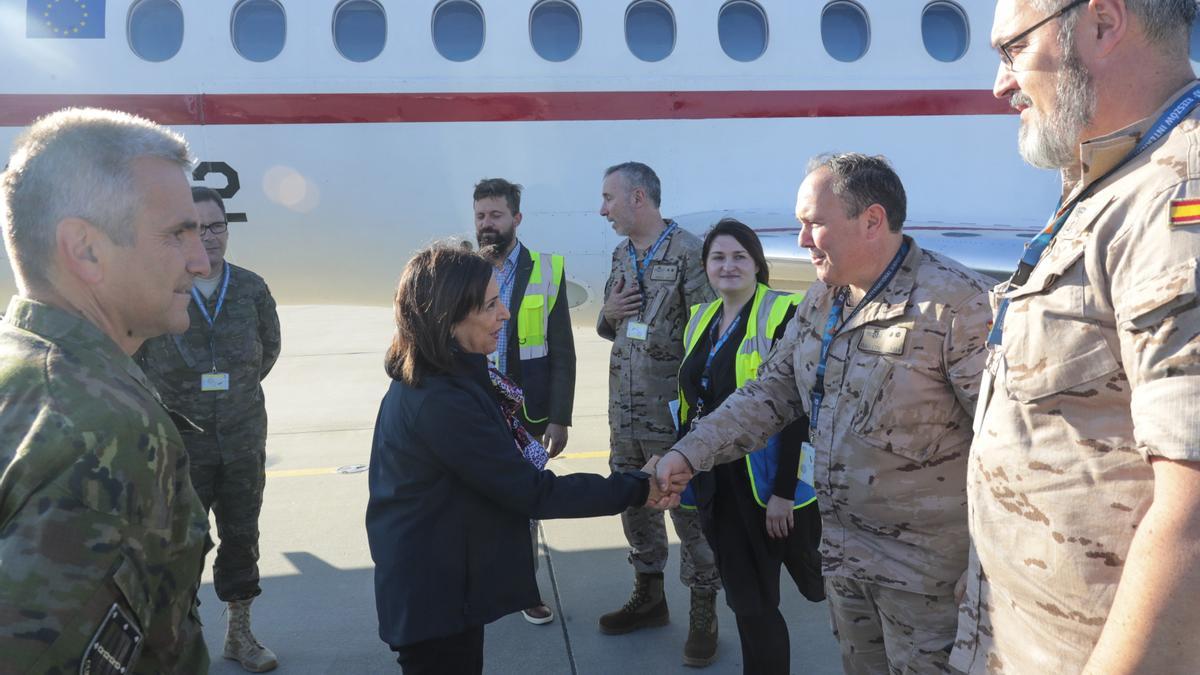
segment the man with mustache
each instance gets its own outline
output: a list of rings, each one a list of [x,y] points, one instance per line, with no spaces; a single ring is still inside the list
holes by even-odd
[[[1200,621],[1200,565],[1200,326],[1197,274],[1200,251],[1200,123],[1195,114],[1200,93],[1188,56],[1190,27],[1196,16],[1195,0],[999,0],[991,38],[1001,57],[993,92],[1021,111],[1020,152],[1029,164],[1062,171],[1062,197],[1043,234],[1031,242],[1014,276],[992,292],[995,311],[967,478],[973,551],[953,663],[968,673],[1200,673],[1193,632]]]
[[[272,670],[279,664],[274,653],[259,642],[251,630],[250,606],[261,590],[258,565],[259,520],[265,484],[266,410],[261,383],[274,366],[282,346],[276,304],[265,281],[254,272],[225,261],[229,232],[224,203],[219,193],[208,187],[193,187],[192,195],[211,272],[195,280],[188,309],[191,324],[185,333],[149,339],[136,357],[168,406],[190,417],[203,431],[185,436],[193,484],[206,511],[215,511],[219,543],[214,564],[214,588],[219,599],[228,604],[228,625],[222,654],[252,673]]]
[[[908,205],[902,182],[884,157],[852,153],[815,157],[797,193],[796,216],[801,226],[798,244],[809,251],[819,281],[811,286],[788,329],[759,370],[759,377],[729,396],[721,406],[702,419],[658,464],[661,484],[744,457],[803,414],[809,417],[811,442],[803,450],[822,518],[821,553],[826,596],[847,675],[949,672],[947,663],[959,618],[954,589],[967,568],[966,465],[988,321],[987,280],[953,260],[921,248],[902,232]]]
[[[525,398],[521,416],[525,429],[543,444],[549,457],[557,457],[566,447],[573,406],[576,370],[576,361],[565,279],[563,255],[532,251],[519,242],[516,231],[522,220],[521,203],[522,187],[501,178],[481,180],[474,188],[473,203],[476,237],[482,255],[495,265],[502,301],[510,311],[510,318],[501,328],[497,350],[489,359],[496,369],[521,387]],[[547,605],[541,603],[522,612],[525,620],[538,625],[550,623],[555,615]],[[537,548],[537,522],[531,522],[535,569],[539,558]]]
[[[196,598],[208,528],[207,518],[189,479],[189,462],[178,427],[191,428],[187,420],[167,409],[131,356],[148,337],[187,330],[192,279],[209,273],[185,174],[191,163],[186,141],[173,132],[128,114],[95,109],[67,109],[39,119],[18,138],[0,183],[5,243],[18,288],[0,327],[0,671],[27,673],[207,673],[209,660],[196,611]]]
[[[661,215],[661,181],[651,167],[639,162],[627,162],[607,168],[603,180],[601,214],[623,240],[613,249],[610,274],[605,287],[603,308],[596,325],[599,336],[612,341],[609,384],[610,469],[625,472],[641,470],[651,458],[664,454],[677,437],[670,401],[678,398],[678,372],[684,353],[682,338],[691,306],[712,301],[715,296],[709,285],[702,256],[702,240]],[[635,573],[634,591],[624,606],[599,618],[600,630],[607,634],[621,634],[670,622],[663,586],[668,544],[663,515],[651,509],[629,508],[621,517]],[[681,541],[680,579],[691,591],[688,637],[684,647],[683,663],[703,667],[717,658],[718,630],[715,602],[721,581],[711,549],[705,539],[696,510],[671,509],[671,518]]]

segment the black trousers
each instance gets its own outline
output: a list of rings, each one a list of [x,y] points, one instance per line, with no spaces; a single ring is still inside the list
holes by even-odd
[[[744,675],[790,675],[790,645],[787,624],[777,607],[755,615],[735,614],[740,641]]]
[[[814,603],[825,598],[818,550],[821,530],[819,514],[815,503],[793,512],[794,524],[790,535],[783,540],[769,538],[765,524],[766,511],[757,504],[750,489],[744,463],[740,461],[716,466],[713,471],[693,479],[698,495],[702,526],[712,548],[725,590],[725,600],[736,616],[745,675],[788,675],[790,671],[790,646],[787,624],[779,610],[781,568],[786,568],[801,594]]]
[[[483,665],[484,628],[482,625],[457,634],[428,640],[398,648],[394,647],[403,675],[482,675]]]

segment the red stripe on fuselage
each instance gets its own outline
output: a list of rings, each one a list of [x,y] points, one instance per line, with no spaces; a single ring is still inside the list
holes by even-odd
[[[817,117],[869,117],[992,115],[1014,113],[1008,102],[995,99],[988,90],[850,90],[840,91],[537,92],[459,93],[167,94],[0,94],[0,126],[25,126],[40,116],[68,106],[95,106],[128,111],[168,125],[310,124],[350,124],[435,122],[586,121],[616,121],[674,119],[747,119]]]

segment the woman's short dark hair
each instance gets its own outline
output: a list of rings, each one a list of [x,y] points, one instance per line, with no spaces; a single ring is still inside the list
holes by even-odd
[[[758,283],[769,284],[769,271],[763,248],[757,235],[750,227],[740,221],[733,218],[723,218],[710,229],[703,242],[702,259],[706,266],[712,243],[717,236],[726,235],[733,237],[741,244],[758,267],[756,278]]]
[[[470,313],[482,307],[493,272],[493,266],[478,254],[456,244],[438,243],[415,254],[404,269],[395,294],[394,307],[397,331],[385,357],[385,369],[389,376],[412,386],[418,386],[425,375],[450,372],[453,368],[453,359],[451,329]]]
[[[213,188],[202,186],[193,186],[191,189],[193,203],[212,202],[216,204],[220,209],[223,216],[227,213],[221,195]]]

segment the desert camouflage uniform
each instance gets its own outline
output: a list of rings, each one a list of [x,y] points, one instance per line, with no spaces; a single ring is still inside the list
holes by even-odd
[[[911,248],[893,280],[836,335],[829,350],[822,407],[811,436],[815,451],[815,486],[822,517],[822,555],[826,589],[847,672],[889,672],[943,672],[955,631],[953,587],[967,566],[966,459],[990,313],[987,303],[987,280],[949,259],[921,249],[909,239]],[[734,393],[676,446],[699,471],[761,447],[767,438],[809,410],[824,329],[837,290],[818,282],[809,290],[792,323],[760,369],[759,377]],[[887,659],[878,646],[886,641]]]
[[[13,298],[0,331],[0,672],[78,673],[81,665],[90,643],[116,603],[144,633],[142,654],[130,673],[206,673],[208,656],[195,609],[208,521],[188,479],[188,461],[177,427],[136,364],[95,326],[76,315],[25,299]]]
[[[1154,486],[1149,457],[1200,462],[1200,307],[1197,303],[1197,261],[1200,256],[1200,224],[1172,224],[1172,200],[1200,199],[1200,121],[1192,117],[1113,176],[1079,204],[1022,287],[1012,289],[1001,346],[990,352],[968,475],[973,556],[953,664],[972,673],[1076,673],[1082,670],[1105,624],[1136,528],[1151,504]],[[1064,193],[1070,195],[1115,167],[1158,117],[1157,113],[1139,124],[1081,145],[1081,168],[1064,175]],[[996,287],[994,303],[1008,287]]]
[[[677,437],[669,402],[678,396],[677,375],[683,355],[683,334],[691,305],[710,301],[715,297],[708,284],[701,256],[702,242],[694,235],[678,227],[663,244],[644,273],[643,314],[611,326],[601,313],[597,328],[599,335],[614,342],[610,359],[609,412],[612,471],[639,471],[652,456],[664,454]],[[662,573],[669,553],[663,514],[650,508],[630,507],[620,517],[631,548],[630,561],[638,573]],[[719,589],[720,583],[711,550],[703,535],[696,512],[676,508],[670,514],[681,543],[681,580],[689,587],[703,591]],[[611,272],[605,288],[605,300],[618,279],[625,278],[626,289],[636,285],[637,275],[628,253],[626,239],[613,250]],[[626,332],[629,321],[640,320],[649,325],[648,340],[630,339]]]
[[[214,565],[214,587],[219,598],[225,602],[259,596],[258,547],[258,522],[265,482],[265,451],[267,419],[261,381],[273,366],[280,352],[280,329],[275,303],[264,280],[255,273],[230,264],[231,274],[224,304],[211,329],[193,300],[188,307],[191,323],[187,332],[179,336],[165,335],[146,342],[137,358],[169,407],[185,414],[205,431],[185,439],[190,460],[192,481],[205,508],[215,510],[220,543]],[[201,391],[201,375],[214,370],[210,339],[215,331],[215,371],[229,374],[229,391]],[[205,304],[212,317],[220,291],[219,285]]]

